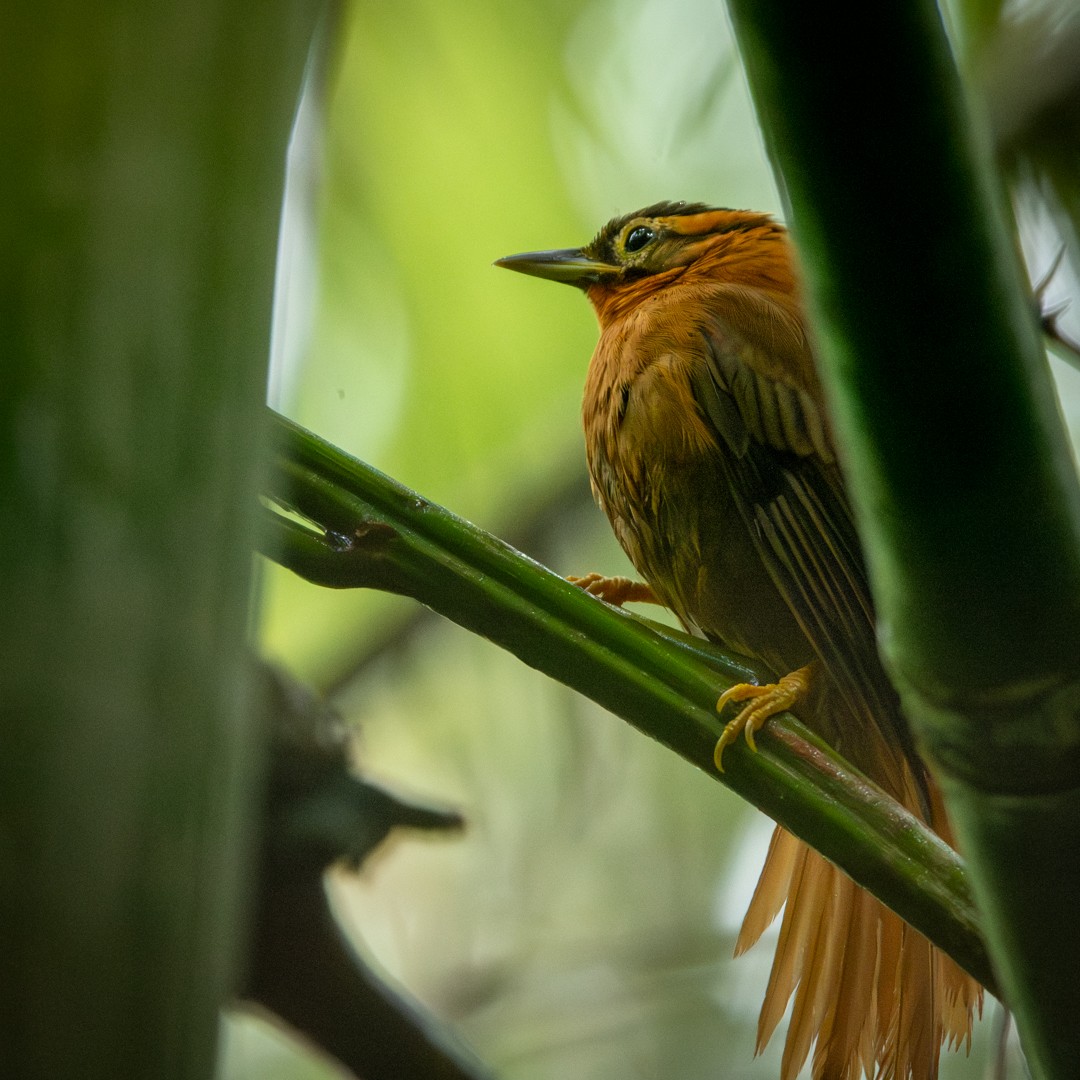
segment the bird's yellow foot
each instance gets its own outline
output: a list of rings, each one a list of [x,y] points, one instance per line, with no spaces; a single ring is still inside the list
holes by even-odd
[[[597,573],[590,573],[581,577],[569,576],[567,580],[595,596],[614,606],[620,607],[627,602],[638,602],[658,604],[662,603],[647,583],[635,581],[625,577],[606,577]]]
[[[808,665],[781,678],[777,683],[760,686],[746,683],[737,684],[723,693],[716,704],[717,711],[721,712],[729,702],[747,701],[736,717],[726,725],[714,750],[714,762],[718,771],[723,772],[722,757],[724,749],[736,740],[741,732],[752,750],[756,751],[755,734],[769,718],[790,708],[805,696],[810,686],[811,670]]]

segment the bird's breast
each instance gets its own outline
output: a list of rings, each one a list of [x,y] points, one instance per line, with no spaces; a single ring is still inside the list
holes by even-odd
[[[732,648],[779,668],[791,657],[794,667],[805,661],[805,640],[767,574],[727,482],[723,455],[733,452],[706,419],[693,393],[695,366],[708,361],[690,342],[667,333],[651,334],[624,327],[608,328],[602,335],[591,363],[583,407],[587,457],[593,490],[620,543],[639,572],[682,621]],[[764,656],[759,644],[774,641],[778,649]]]

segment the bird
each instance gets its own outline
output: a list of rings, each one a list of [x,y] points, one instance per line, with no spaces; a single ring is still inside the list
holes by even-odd
[[[940,794],[921,757],[878,652],[873,600],[803,298],[796,251],[787,229],[769,214],[686,202],[662,202],[612,219],[584,247],[527,252],[498,259],[497,266],[578,287],[592,304],[601,332],[587,372],[581,411],[592,492],[643,582],[592,574],[574,581],[613,604],[643,599],[667,605],[688,629],[762,664],[776,680],[764,686],[739,685],[720,697],[718,707],[740,706],[717,743],[716,766],[741,731],[753,749],[755,733],[770,716],[789,707],[885,791],[951,843],[952,837]],[[784,911],[758,1026],[755,1054],[764,1050],[794,996],[780,1068],[781,1080],[793,1080],[812,1053],[813,1080],[935,1080],[942,1046],[970,1048],[973,1018],[982,1009],[982,987],[956,963],[811,848],[777,825],[738,937],[735,954],[743,954]]]

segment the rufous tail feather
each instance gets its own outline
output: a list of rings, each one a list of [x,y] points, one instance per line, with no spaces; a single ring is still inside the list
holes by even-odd
[[[936,1080],[941,1044],[970,1046],[973,1017],[982,1004],[982,988],[958,965],[809,847],[778,826],[774,832],[763,870],[737,940],[737,956],[754,944],[783,907],[784,912],[768,986],[759,1019],[757,1053],[762,1052],[795,994],[781,1067],[781,1080],[794,1080],[813,1047],[813,1080],[857,1080],[864,1075],[879,1080]],[[932,813],[937,831],[949,838],[940,799],[934,791]]]

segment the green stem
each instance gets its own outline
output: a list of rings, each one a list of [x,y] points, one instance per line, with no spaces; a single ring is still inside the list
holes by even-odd
[[[714,769],[713,751],[722,726],[714,708],[718,693],[735,682],[759,679],[752,667],[684,634],[652,624],[604,604],[504,544],[282,418],[271,414],[279,452],[267,499],[307,516],[311,529],[277,516],[264,539],[264,551],[308,579],[329,587],[378,587],[409,595],[601,704],[728,786],[822,852],[938,944],[984,984],[993,986],[961,863],[953,851],[790,716],[776,718],[759,734],[757,755],[740,743],[728,748],[723,776]]]
[[[1062,850],[1080,826],[1080,492],[1036,326],[1034,305],[1016,261],[1016,245],[977,114],[970,116],[938,11],[929,0],[873,7],[860,31],[880,48],[854,49],[843,29],[816,9],[771,0],[730,0],[729,4],[759,116],[790,202],[792,227],[800,248],[823,370],[872,575],[886,657],[910,718],[939,777],[985,923],[991,955],[1036,1076],[1069,1080],[1080,1075],[1080,980],[1080,938],[1069,930],[1080,907],[1080,865]]]

